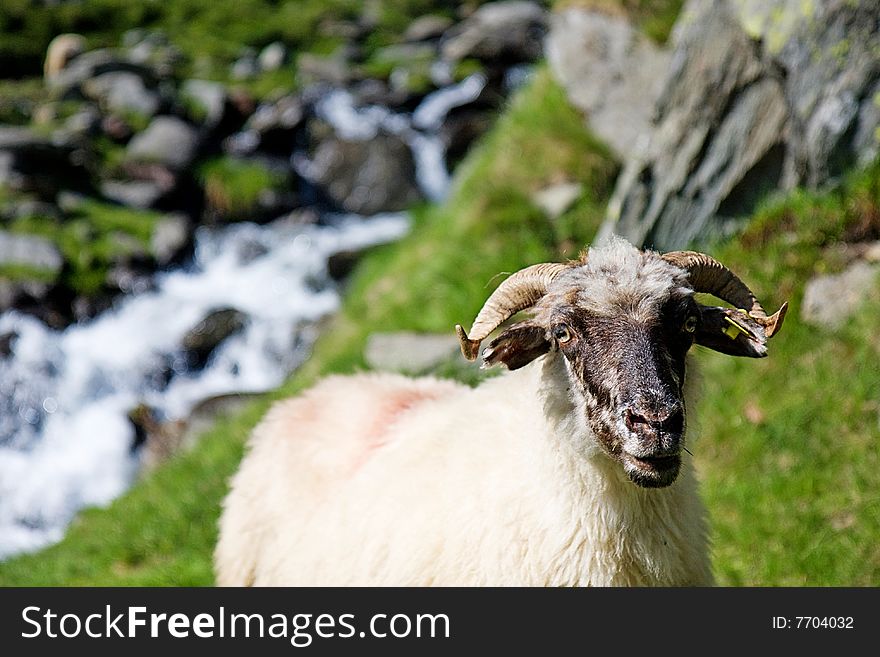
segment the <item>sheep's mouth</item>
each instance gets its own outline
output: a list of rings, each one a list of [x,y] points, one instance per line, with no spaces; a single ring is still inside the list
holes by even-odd
[[[665,487],[671,485],[677,477],[680,469],[681,461],[680,454],[657,456],[645,456],[637,457],[623,450],[621,457],[625,472],[633,483],[643,487],[652,488]]]

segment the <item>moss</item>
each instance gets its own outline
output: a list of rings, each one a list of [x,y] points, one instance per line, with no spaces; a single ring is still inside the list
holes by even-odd
[[[226,156],[222,156],[208,161],[200,166],[198,176],[204,186],[207,204],[210,212],[227,220],[238,219],[253,219],[260,211],[260,197],[264,192],[274,190],[284,190],[289,184],[288,176],[255,161],[238,159]]]

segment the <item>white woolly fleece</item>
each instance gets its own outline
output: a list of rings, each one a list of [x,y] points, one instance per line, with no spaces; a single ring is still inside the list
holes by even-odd
[[[299,397],[277,403],[253,433],[248,452],[225,500],[215,561],[218,585],[526,585],[555,586],[610,585],[711,585],[705,518],[691,463],[685,460],[677,482],[664,489],[643,489],[630,482],[619,465],[592,446],[594,441],[560,378],[566,377],[562,356],[553,352],[521,369],[487,381],[474,390],[450,381],[379,374],[328,378]]]

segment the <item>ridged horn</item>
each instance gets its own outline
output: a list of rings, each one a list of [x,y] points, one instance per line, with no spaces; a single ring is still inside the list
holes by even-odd
[[[708,293],[730,303],[737,308],[746,310],[749,316],[763,327],[767,338],[772,337],[781,327],[789,304],[785,303],[776,313],[768,317],[765,311],[754,295],[741,279],[728,268],[710,256],[702,253],[690,251],[668,252],[662,256],[664,260],[689,272],[689,280],[694,291]]]
[[[516,272],[503,281],[487,300],[478,314],[469,333],[465,332],[461,325],[456,325],[456,332],[459,339],[462,353],[468,360],[473,361],[478,355],[480,343],[503,322],[516,313],[534,305],[545,295],[549,286],[561,272],[567,269],[567,265],[556,263],[542,263],[527,267]]]

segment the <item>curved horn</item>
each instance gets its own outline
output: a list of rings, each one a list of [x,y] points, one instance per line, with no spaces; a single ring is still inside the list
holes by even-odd
[[[763,327],[767,338],[775,334],[780,329],[787,310],[787,302],[776,313],[769,317],[750,289],[728,268],[707,254],[690,251],[677,251],[661,255],[664,260],[689,272],[689,281],[696,292],[710,293],[719,298],[747,311],[748,315]]]
[[[460,324],[455,327],[460,343],[462,354],[471,361],[476,359],[481,342],[504,321],[516,313],[537,303],[546,293],[548,287],[561,272],[567,269],[567,265],[555,263],[543,263],[530,266],[516,272],[503,281],[488,299],[474,321],[470,333],[466,333]]]

